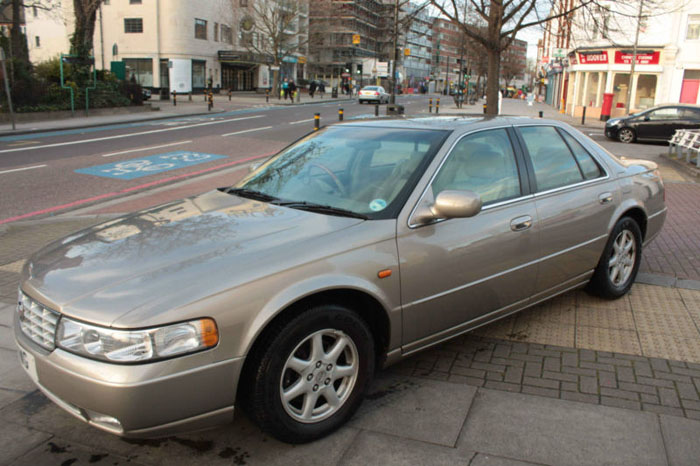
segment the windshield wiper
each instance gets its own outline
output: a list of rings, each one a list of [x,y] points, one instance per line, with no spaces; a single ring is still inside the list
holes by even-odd
[[[305,201],[277,201],[272,204],[298,209],[327,214],[368,220],[369,216],[333,206],[313,203]]]
[[[244,188],[220,188],[221,191],[228,194],[234,194],[243,197],[261,201],[266,202],[273,201],[279,199],[274,196],[261,192]]]

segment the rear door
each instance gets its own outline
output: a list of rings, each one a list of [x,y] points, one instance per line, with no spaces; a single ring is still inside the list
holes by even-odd
[[[552,126],[519,126],[518,132],[527,156],[526,161],[532,177],[531,184],[534,188],[540,235],[539,268],[536,286],[537,298],[569,288],[586,280],[597,264],[607,239],[607,229],[617,201],[616,183],[607,174],[603,166],[566,130]]]

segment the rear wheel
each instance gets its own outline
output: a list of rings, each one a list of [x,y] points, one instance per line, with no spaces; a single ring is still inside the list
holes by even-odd
[[[598,296],[610,299],[616,299],[627,293],[635,280],[640,265],[642,244],[641,231],[636,221],[629,217],[623,217],[616,224],[610,236],[598,265],[588,286],[588,291]]]
[[[358,408],[374,371],[375,354],[372,335],[366,323],[354,311],[335,305],[322,305],[310,309],[285,323],[280,323],[266,333],[266,339],[256,346],[259,350],[252,354],[247,401],[251,416],[263,430],[280,440],[291,443],[302,443],[314,440],[329,434],[344,424]]]
[[[618,140],[623,143],[630,143],[634,142],[635,138],[635,131],[629,128],[623,128],[619,130],[618,135]]]

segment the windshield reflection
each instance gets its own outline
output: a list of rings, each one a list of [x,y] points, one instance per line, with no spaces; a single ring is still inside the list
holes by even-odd
[[[240,190],[234,194],[245,196],[247,191],[259,193],[280,200],[300,204],[305,202],[340,209],[374,218],[389,218],[401,203],[447,135],[444,131],[347,126],[343,127],[331,127],[306,137],[266,162],[232,188]]]

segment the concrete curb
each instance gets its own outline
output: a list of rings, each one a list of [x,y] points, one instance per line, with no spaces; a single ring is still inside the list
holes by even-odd
[[[179,118],[197,116],[211,115],[220,113],[224,113],[228,110],[213,110],[213,111],[193,113],[186,113],[179,115],[159,116],[155,116],[151,118],[131,119],[100,123],[90,123],[83,125],[57,127],[36,129],[18,130],[0,130],[0,137],[5,136],[14,136],[28,134],[40,133],[58,131],[77,129],[127,124]],[[161,110],[154,110],[154,112],[158,112]]]
[[[661,153],[660,156],[665,159],[675,164],[676,167],[682,170],[689,175],[695,177],[700,177],[700,168],[696,168],[684,161],[671,156],[667,153]]]

